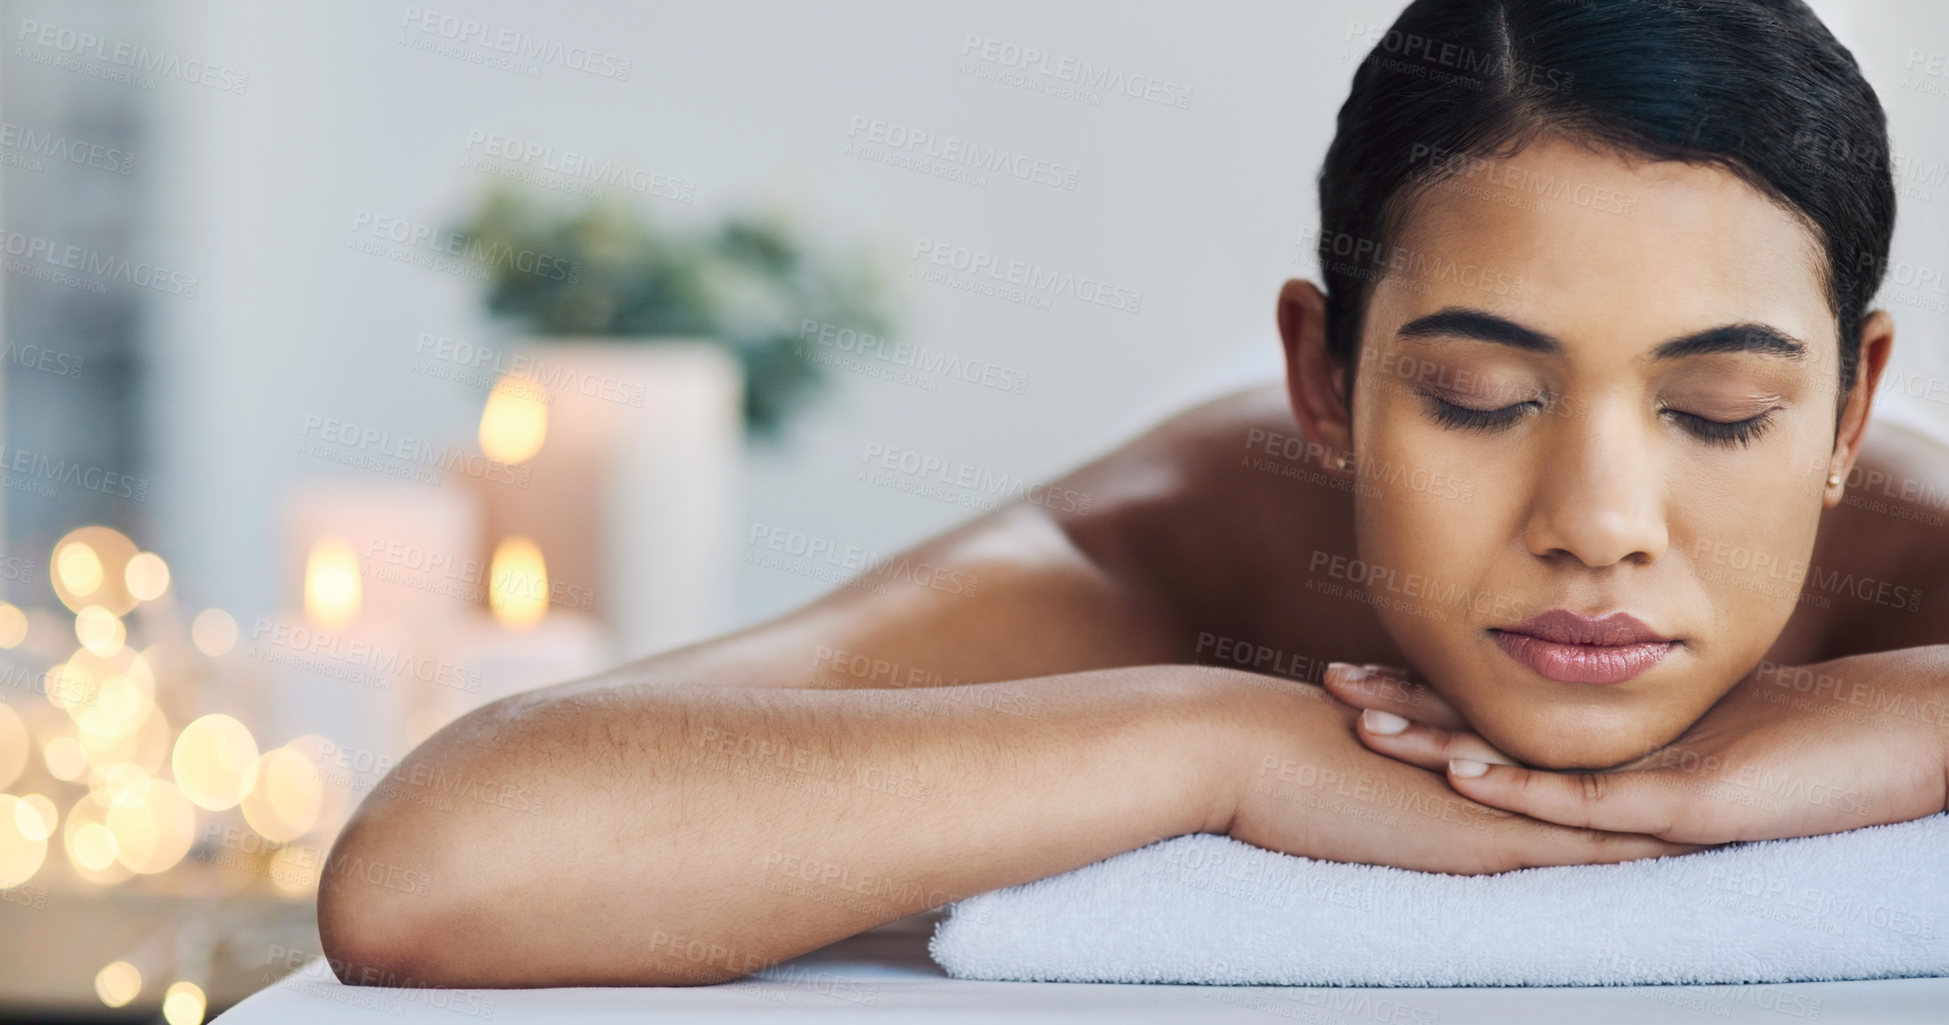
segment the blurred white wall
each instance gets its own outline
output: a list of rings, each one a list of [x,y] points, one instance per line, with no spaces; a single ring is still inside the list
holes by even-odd
[[[840,372],[829,400],[797,424],[789,449],[752,456],[747,519],[888,553],[973,515],[972,509],[855,481],[868,445],[894,446],[1033,480],[1052,478],[1188,401],[1278,366],[1272,299],[1282,278],[1314,269],[1294,260],[1300,232],[1315,221],[1314,178],[1359,55],[1358,26],[1390,22],[1400,3],[1324,0],[1295,4],[1040,3],[1020,0],[946,6],[885,2],[535,5],[508,0],[467,4],[463,15],[492,27],[607,51],[632,63],[626,83],[550,64],[533,77],[414,48],[410,13],[438,3],[261,4],[238,0],[175,7],[165,46],[249,73],[243,96],[166,83],[147,181],[162,220],[151,248],[203,280],[195,299],[162,303],[153,371],[155,547],[170,554],[187,600],[254,614],[290,599],[276,575],[279,498],[294,481],[343,471],[296,453],[305,416],[332,416],[419,438],[469,439],[483,393],[408,371],[418,332],[491,339],[472,281],[348,250],[356,211],[448,224],[493,180],[461,165],[470,131],[499,132],[696,181],[695,206],[645,199],[663,217],[701,218],[766,197],[795,207],[831,241],[871,240],[899,272],[923,237],[1142,291],[1137,314],[1057,297],[1047,311],[910,279],[900,337],[1028,374],[1023,396],[951,380],[932,391]],[[1894,120],[1896,146],[1921,178],[1904,194],[1897,258],[1939,273],[1949,265],[1949,98],[1903,85],[1910,48],[1949,51],[1949,18],[1939,0],[1835,0],[1818,4],[1867,68]],[[1077,170],[1074,190],[995,176],[984,188],[869,161],[845,152],[856,117],[1005,148]],[[982,79],[963,67],[971,35],[1189,87],[1186,108],[1110,93],[1093,105]],[[1898,367],[1949,378],[1949,315],[1914,303],[1894,306],[1901,326]],[[830,585],[760,567],[742,566],[735,618],[741,624],[788,609]],[[1884,412],[1949,433],[1949,407],[1891,400]]]

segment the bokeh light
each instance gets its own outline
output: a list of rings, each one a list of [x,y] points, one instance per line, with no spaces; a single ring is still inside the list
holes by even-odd
[[[187,981],[177,981],[167,989],[163,1004],[163,1016],[168,1025],[199,1025],[203,1020],[207,1005],[204,991],[195,984]]]
[[[102,1003],[111,1008],[119,1008],[127,1005],[139,994],[142,983],[140,972],[128,961],[115,961],[103,967],[95,977],[95,990]]]
[[[22,796],[14,811],[17,828],[29,839],[47,839],[52,836],[58,827],[59,814],[58,807],[45,795],[35,793]]]
[[[90,660],[79,657],[88,653],[84,651],[68,661],[51,666],[43,676],[43,689],[49,702],[57,707],[72,709],[91,704],[95,701],[98,689],[94,673],[90,671]]]
[[[130,594],[139,601],[154,601],[165,593],[170,582],[170,572],[166,563],[160,556],[152,552],[140,552],[128,562],[124,572],[125,585]]]
[[[90,790],[103,803],[112,808],[140,807],[148,799],[152,781],[149,773],[136,764],[123,762],[115,764],[94,774],[90,781]]]
[[[31,747],[31,740],[25,723],[17,712],[10,706],[0,702],[0,791],[9,787],[20,777],[27,764]]]
[[[91,653],[101,657],[109,657],[121,650],[126,639],[126,628],[119,618],[101,606],[89,605],[80,610],[76,615],[75,633],[81,644]]]
[[[45,835],[35,836],[22,829],[19,808],[25,803],[11,794],[0,794],[0,888],[11,888],[27,881],[39,870],[45,858],[47,846]],[[26,813],[38,821],[38,813],[30,810]]]
[[[87,768],[87,754],[79,740],[71,736],[62,735],[51,738],[45,743],[43,751],[44,762],[49,773],[57,779],[65,781],[73,781],[80,778]]]
[[[67,853],[69,865],[74,874],[85,880],[102,885],[110,885],[126,881],[133,873],[117,859],[119,840],[108,824],[108,814],[112,809],[101,801],[97,795],[91,793],[84,796],[71,807],[61,829],[63,846]]]
[[[227,714],[209,714],[189,723],[177,737],[171,761],[173,777],[185,796],[198,806],[215,812],[236,806],[242,799],[259,754],[254,738],[242,723]]]
[[[284,746],[264,753],[258,760],[250,775],[249,788],[242,802],[242,811],[251,827],[268,840],[283,843],[296,839],[316,825],[323,803],[322,782],[318,767],[298,751]]]
[[[280,847],[269,861],[268,874],[274,888],[282,895],[295,898],[307,896],[317,890],[322,870],[322,860],[317,850],[300,845]]]
[[[211,608],[203,611],[194,618],[191,628],[192,641],[199,652],[211,657],[219,657],[228,653],[233,649],[238,638],[238,628],[234,618],[221,609]]]
[[[24,642],[27,636],[29,623],[26,615],[22,610],[10,603],[0,602],[0,649],[12,649]]]
[[[196,819],[194,808],[175,785],[165,780],[151,780],[146,788],[144,801],[130,806],[118,803],[107,812],[106,825],[116,837],[116,859],[137,874],[156,874],[174,867],[187,855],[195,839]]]
[[[115,616],[126,615],[138,602],[130,591],[127,582],[127,567],[138,554],[136,546],[122,533],[109,527],[96,525],[79,528],[62,537],[53,548],[50,577],[56,597],[73,613],[91,605],[101,606]]]
[[[103,578],[103,568],[98,554],[86,542],[70,542],[56,550],[54,557],[54,579],[57,584],[78,597],[89,597],[98,590]]]

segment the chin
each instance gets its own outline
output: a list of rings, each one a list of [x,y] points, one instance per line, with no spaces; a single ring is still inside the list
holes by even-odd
[[[1617,722],[1594,721],[1587,710],[1566,711],[1562,716],[1533,717],[1511,729],[1480,733],[1487,742],[1510,757],[1534,768],[1554,770],[1606,770],[1638,759],[1670,741],[1673,736],[1640,720]]]

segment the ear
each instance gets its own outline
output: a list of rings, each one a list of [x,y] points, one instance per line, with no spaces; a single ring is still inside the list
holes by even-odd
[[[1306,438],[1326,449],[1328,466],[1337,455],[1351,450],[1351,421],[1343,399],[1346,371],[1328,355],[1325,338],[1325,298],[1318,288],[1309,282],[1293,279],[1284,282],[1278,299],[1277,318],[1285,356],[1287,389],[1295,419]]]
[[[1838,420],[1835,452],[1830,460],[1831,472],[1839,474],[1842,484],[1827,487],[1823,494],[1823,507],[1834,508],[1840,503],[1852,467],[1858,457],[1869,419],[1872,401],[1893,347],[1894,322],[1885,310],[1875,310],[1863,319],[1855,382]]]

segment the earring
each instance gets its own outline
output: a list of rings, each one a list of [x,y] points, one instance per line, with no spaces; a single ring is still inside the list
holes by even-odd
[[[1336,459],[1336,466],[1340,471],[1345,472],[1351,469],[1353,461],[1353,454],[1350,450],[1341,453]]]
[[[1829,487],[1839,487],[1842,483],[1842,476],[1838,472],[1829,474],[1826,482]]]

